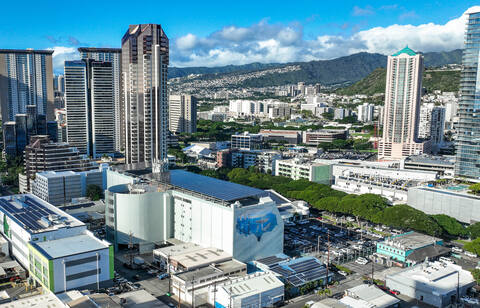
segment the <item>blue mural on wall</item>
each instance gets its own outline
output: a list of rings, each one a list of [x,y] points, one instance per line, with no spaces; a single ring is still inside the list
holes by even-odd
[[[236,229],[239,233],[247,236],[251,234],[255,235],[259,241],[264,233],[272,231],[277,225],[277,218],[275,214],[269,211],[254,209],[256,210],[249,210],[247,211],[237,218],[236,225]]]

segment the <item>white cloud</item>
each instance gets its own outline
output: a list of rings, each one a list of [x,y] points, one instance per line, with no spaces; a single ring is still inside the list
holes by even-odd
[[[191,66],[218,66],[230,64],[243,64],[255,62],[266,63],[275,62],[308,61],[312,60],[329,59],[364,51],[374,53],[391,54],[407,45],[415,50],[424,52],[435,51],[447,51],[463,47],[466,13],[443,24],[430,23],[417,25],[405,24],[396,24],[385,27],[377,27],[355,33],[349,36],[333,35],[324,35],[309,39],[303,38],[303,27],[298,24],[269,24],[265,19],[248,27],[227,26],[204,37],[198,37],[193,34],[188,34],[171,41],[171,65],[180,67]],[[480,11],[480,7],[471,7],[469,11]]]
[[[64,62],[67,60],[75,60],[80,59],[80,56],[76,48],[72,47],[69,47],[58,46],[51,48],[47,48],[50,50],[54,50],[52,63],[53,61],[53,69],[55,74],[63,74],[64,68]]]
[[[352,15],[357,16],[367,16],[372,15],[375,13],[372,7],[370,6],[366,6],[365,8],[357,7],[359,6],[354,6],[353,10]]]

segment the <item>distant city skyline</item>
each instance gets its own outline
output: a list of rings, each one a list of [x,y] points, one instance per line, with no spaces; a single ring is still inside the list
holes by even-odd
[[[8,2],[0,17],[0,36],[2,40],[2,48],[17,48],[54,49],[54,73],[61,73],[64,60],[80,59],[77,47],[120,47],[121,37],[130,24],[145,23],[160,23],[171,40],[171,65],[179,67],[198,66],[218,66],[234,64],[304,61],[333,58],[363,51],[389,54],[408,44],[413,50],[425,52],[432,51],[447,51],[462,47],[465,25],[464,12],[475,5],[476,1],[457,1],[453,3],[438,3],[434,1],[412,2],[398,4],[382,1],[361,2],[349,1],[319,3],[312,1],[281,3],[270,1],[233,3],[227,4],[216,1],[205,3],[188,2],[160,4],[152,1],[148,4],[149,10],[123,10],[126,6],[121,1],[113,7],[107,3],[94,3],[95,10],[80,14],[67,4],[60,8],[56,3],[26,1],[22,15],[29,23],[19,23],[15,14],[9,14],[9,7],[15,5]]]

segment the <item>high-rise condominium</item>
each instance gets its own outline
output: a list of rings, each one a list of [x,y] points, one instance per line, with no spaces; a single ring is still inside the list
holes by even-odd
[[[479,83],[480,72],[478,68],[480,53],[480,12],[470,13],[468,18],[465,39],[465,46],[462,60],[463,68],[461,76],[460,89],[460,96],[458,110],[459,121],[457,126],[458,136],[456,140],[456,157],[455,174],[459,176],[474,178],[480,178],[480,100]]]
[[[388,159],[400,159],[408,156],[417,154],[428,153],[430,143],[418,140],[419,113],[422,84],[423,57],[407,47],[388,57],[387,69],[383,131],[383,137],[379,144],[379,158]]]
[[[125,120],[121,105],[122,101],[121,96],[122,96],[121,67],[121,48],[100,48],[80,47],[78,50],[82,59],[92,59],[101,62],[108,62],[112,63],[113,77],[114,104],[115,108],[113,113],[115,120],[115,151],[122,151],[125,147],[125,133],[124,135],[125,128],[124,124]]]
[[[193,96],[185,94],[180,94],[178,95],[169,95],[169,127],[171,132],[178,133],[195,133],[196,131],[197,102],[196,98]]]
[[[126,164],[147,163],[152,163],[154,172],[160,172],[166,169],[168,165],[166,161],[167,155],[168,108],[167,97],[167,72],[169,60],[169,40],[160,25],[154,24],[142,24],[138,25],[130,25],[128,30],[122,38],[122,48],[123,102],[125,111],[126,151]]]
[[[47,50],[18,50],[0,49],[0,102],[2,122],[15,121],[15,114],[26,114],[28,105],[36,105],[38,113],[46,116],[48,120],[54,120],[53,100],[54,102],[52,56],[53,51]]]
[[[113,116],[115,108],[114,103],[113,76],[112,63],[108,62],[102,62],[91,60],[79,60],[75,61],[65,61],[65,95],[67,118],[67,140],[69,144],[76,147],[81,154],[86,154],[93,157],[99,157],[105,154],[112,154],[115,150],[115,136],[114,132],[115,128],[115,120]]]

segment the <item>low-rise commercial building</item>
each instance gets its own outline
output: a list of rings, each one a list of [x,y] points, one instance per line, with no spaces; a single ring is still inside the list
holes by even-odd
[[[182,303],[186,303],[190,305],[200,306],[209,303],[209,296],[210,290],[214,290],[222,282],[239,277],[245,276],[247,272],[247,268],[246,264],[239,262],[235,260],[231,260],[190,271],[182,272],[171,276],[171,291]]]
[[[303,132],[303,143],[310,145],[318,145],[321,143],[330,143],[338,139],[346,140],[348,137],[348,130],[340,129],[326,129],[322,130],[312,131],[307,131]]]
[[[217,288],[210,291],[210,303],[215,307],[273,307],[283,302],[284,298],[284,284],[278,279],[274,273],[268,272],[259,272],[242,277],[231,279],[218,285]]]
[[[391,236],[382,241],[377,243],[376,252],[398,262],[402,262],[406,266],[410,266],[422,261],[426,258],[434,259],[451,251],[443,246],[443,241],[444,240],[412,231],[403,234]],[[436,249],[431,247],[434,246],[439,246],[442,248]]]
[[[293,130],[279,130],[265,129],[261,129],[259,133],[263,136],[263,141],[285,142],[289,144],[297,144],[301,142],[302,140],[302,133],[301,131]]]
[[[260,134],[251,134],[247,132],[242,133],[234,135],[231,136],[231,149],[248,150],[258,150],[263,148],[263,142],[262,135]]]
[[[67,143],[55,143],[50,140],[48,136],[44,135],[40,135],[34,136],[30,139],[30,144],[25,147],[24,160],[24,174],[19,174],[19,188],[20,192],[31,192],[31,182],[37,172],[48,171],[67,171],[69,170],[78,172],[98,169],[98,164],[80,155],[78,150]]]
[[[2,234],[11,244],[11,253],[23,266],[29,270],[31,276],[40,284],[54,293],[61,292],[72,289],[85,288],[97,288],[110,283],[113,276],[113,248],[108,242],[97,239],[87,229],[85,224],[48,203],[31,194],[9,196],[0,198],[0,230]]]
[[[480,197],[472,194],[467,193],[468,186],[458,185],[453,185],[442,188],[428,187],[423,186],[408,188],[408,204],[414,208],[424,212],[429,215],[444,214],[454,218],[463,223],[472,224],[480,221]]]
[[[461,266],[453,264],[448,264],[441,262],[425,262],[414,266],[394,274],[386,276],[386,286],[391,289],[398,290],[401,294],[417,300],[435,307],[447,307],[451,304],[454,304],[461,297],[465,295],[468,290],[476,284],[470,272],[466,270],[463,270]]]
[[[345,296],[339,301],[348,307],[355,308],[367,308],[371,307],[380,308],[390,308],[399,307],[400,303],[400,300],[393,296],[386,293],[377,287],[376,285],[363,284],[349,289],[345,290]]]
[[[380,195],[394,202],[406,202],[408,197],[408,191],[409,187],[414,187],[426,182],[437,180],[437,173],[432,171],[423,171],[387,168],[379,167],[363,164],[333,164],[331,168],[334,182],[332,188],[350,193],[360,194],[369,193]]]
[[[87,196],[86,195],[87,187],[90,185],[98,186],[101,190],[105,190],[104,181],[104,176],[106,172],[106,165],[102,165],[96,170],[92,170],[79,172],[69,171],[50,171],[38,172],[35,177],[32,184],[32,193],[47,202],[54,205],[58,205],[71,203],[73,199]]]
[[[402,168],[410,170],[430,171],[437,172],[441,176],[454,177],[454,171],[455,159],[442,156],[418,155],[406,157],[402,164]]]
[[[278,160],[276,161],[275,172],[274,174],[277,176],[283,176],[291,178],[295,180],[304,179],[314,182],[329,185],[331,182],[332,177],[331,172],[331,166],[325,164],[317,163],[300,158],[292,158],[294,159]]]

